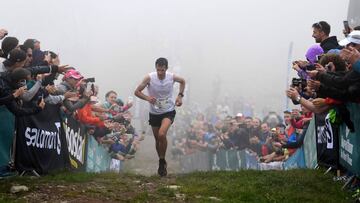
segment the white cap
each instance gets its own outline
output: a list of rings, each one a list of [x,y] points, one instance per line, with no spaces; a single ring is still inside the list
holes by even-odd
[[[344,46],[345,46],[350,43],[360,44],[360,32],[359,30],[355,30],[351,32],[347,37],[348,38],[342,39],[344,40],[339,41],[339,45]]]
[[[242,113],[238,113],[237,112],[236,117],[242,117],[244,115]]]

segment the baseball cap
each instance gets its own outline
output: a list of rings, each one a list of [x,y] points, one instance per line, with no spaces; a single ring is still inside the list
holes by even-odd
[[[78,71],[71,69],[73,70],[68,70],[65,74],[63,78],[63,80],[70,78],[73,78],[78,80],[83,78],[83,77]]]
[[[350,43],[360,44],[360,32],[359,30],[355,30],[351,32],[347,37],[347,38],[344,39],[339,42],[339,43],[341,46],[345,46],[349,44]]]

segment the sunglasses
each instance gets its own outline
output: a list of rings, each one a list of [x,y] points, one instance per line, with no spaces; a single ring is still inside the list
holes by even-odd
[[[320,22],[316,23],[315,26],[319,28],[321,30],[323,30],[323,28]]]

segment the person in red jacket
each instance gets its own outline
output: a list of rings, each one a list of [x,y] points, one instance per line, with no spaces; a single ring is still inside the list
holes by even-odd
[[[291,121],[291,125],[296,129],[303,129],[305,124],[306,126],[312,118],[312,112],[302,105],[301,104],[302,113],[299,118],[292,118]]]
[[[104,121],[104,118],[101,118],[94,115],[92,107],[97,101],[95,96],[91,96],[90,102],[86,104],[83,108],[79,109],[77,113],[77,119],[82,123],[88,125],[92,125],[98,127],[105,127]]]
[[[114,144],[114,140],[113,139],[106,136],[108,134],[112,132],[110,131],[116,129],[116,123],[114,123],[108,122],[107,117],[104,113],[102,108],[94,105],[97,103],[97,97],[95,96],[91,96],[90,98],[90,102],[88,103],[82,108],[77,111],[77,119],[82,123],[89,126],[89,134],[92,134],[95,138],[100,144]],[[99,116],[96,115],[97,111],[99,114]]]

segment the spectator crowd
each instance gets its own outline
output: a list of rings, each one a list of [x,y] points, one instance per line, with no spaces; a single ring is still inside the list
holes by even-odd
[[[260,162],[285,161],[302,145],[311,119],[315,116],[316,120],[321,120],[320,124],[325,123],[325,119],[329,120],[333,128],[345,123],[350,131],[354,131],[354,124],[351,120],[349,112],[345,105],[349,102],[359,102],[360,94],[360,26],[343,30],[345,37],[339,42],[335,36],[330,36],[331,27],[325,20],[312,24],[312,35],[316,43],[310,47],[304,54],[305,58],[293,61],[292,66],[298,77],[292,78],[290,87],[285,93],[292,101],[295,107],[290,110],[284,110],[282,118],[273,111],[263,118],[246,115],[241,111],[231,114],[225,107],[217,108],[213,105],[211,113],[204,110],[184,110],[181,115],[188,122],[175,123],[185,130],[175,133],[174,146],[172,153],[174,157],[191,154],[197,151],[210,151],[214,153],[220,149],[232,149],[241,150],[245,149],[251,152]],[[321,137],[324,143],[327,137]],[[338,151],[340,146],[335,146]]]
[[[244,113],[238,113],[235,115],[226,115],[222,118],[224,112],[220,111],[214,112],[208,119],[203,112],[194,112],[187,109],[178,113],[182,120],[187,122],[176,123],[176,129],[186,129],[174,132],[175,136],[173,144],[172,154],[174,158],[178,158],[184,155],[188,155],[200,151],[207,151],[215,153],[219,150],[247,150],[261,162],[268,163],[274,161],[285,161],[302,145],[307,126],[312,118],[312,113],[303,106],[301,110],[296,108],[284,112],[283,118],[274,112],[271,112],[262,119],[255,117],[242,115]]]
[[[133,158],[136,152],[139,148],[139,142],[144,138],[137,134],[131,122],[132,116],[129,110],[133,105],[132,97],[129,97],[127,102],[123,102],[115,91],[111,90],[106,93],[105,102],[100,102],[97,96],[99,89],[95,82],[95,78],[85,78],[80,72],[80,70],[74,67],[61,65],[59,55],[52,51],[45,51],[41,50],[40,41],[35,39],[27,39],[21,44],[17,38],[12,36],[8,36],[8,31],[4,29],[0,29],[1,48],[0,53],[0,116],[2,121],[11,121],[12,125],[5,126],[1,125],[9,133],[5,135],[3,128],[1,137],[14,136],[16,127],[16,120],[21,117],[35,115],[46,108],[50,104],[58,107],[64,120],[68,117],[72,117],[86,127],[86,134],[95,138],[97,142],[105,147],[113,159],[124,160]],[[8,149],[1,149],[5,151],[10,150],[11,144]],[[10,163],[10,168],[14,166]]]

